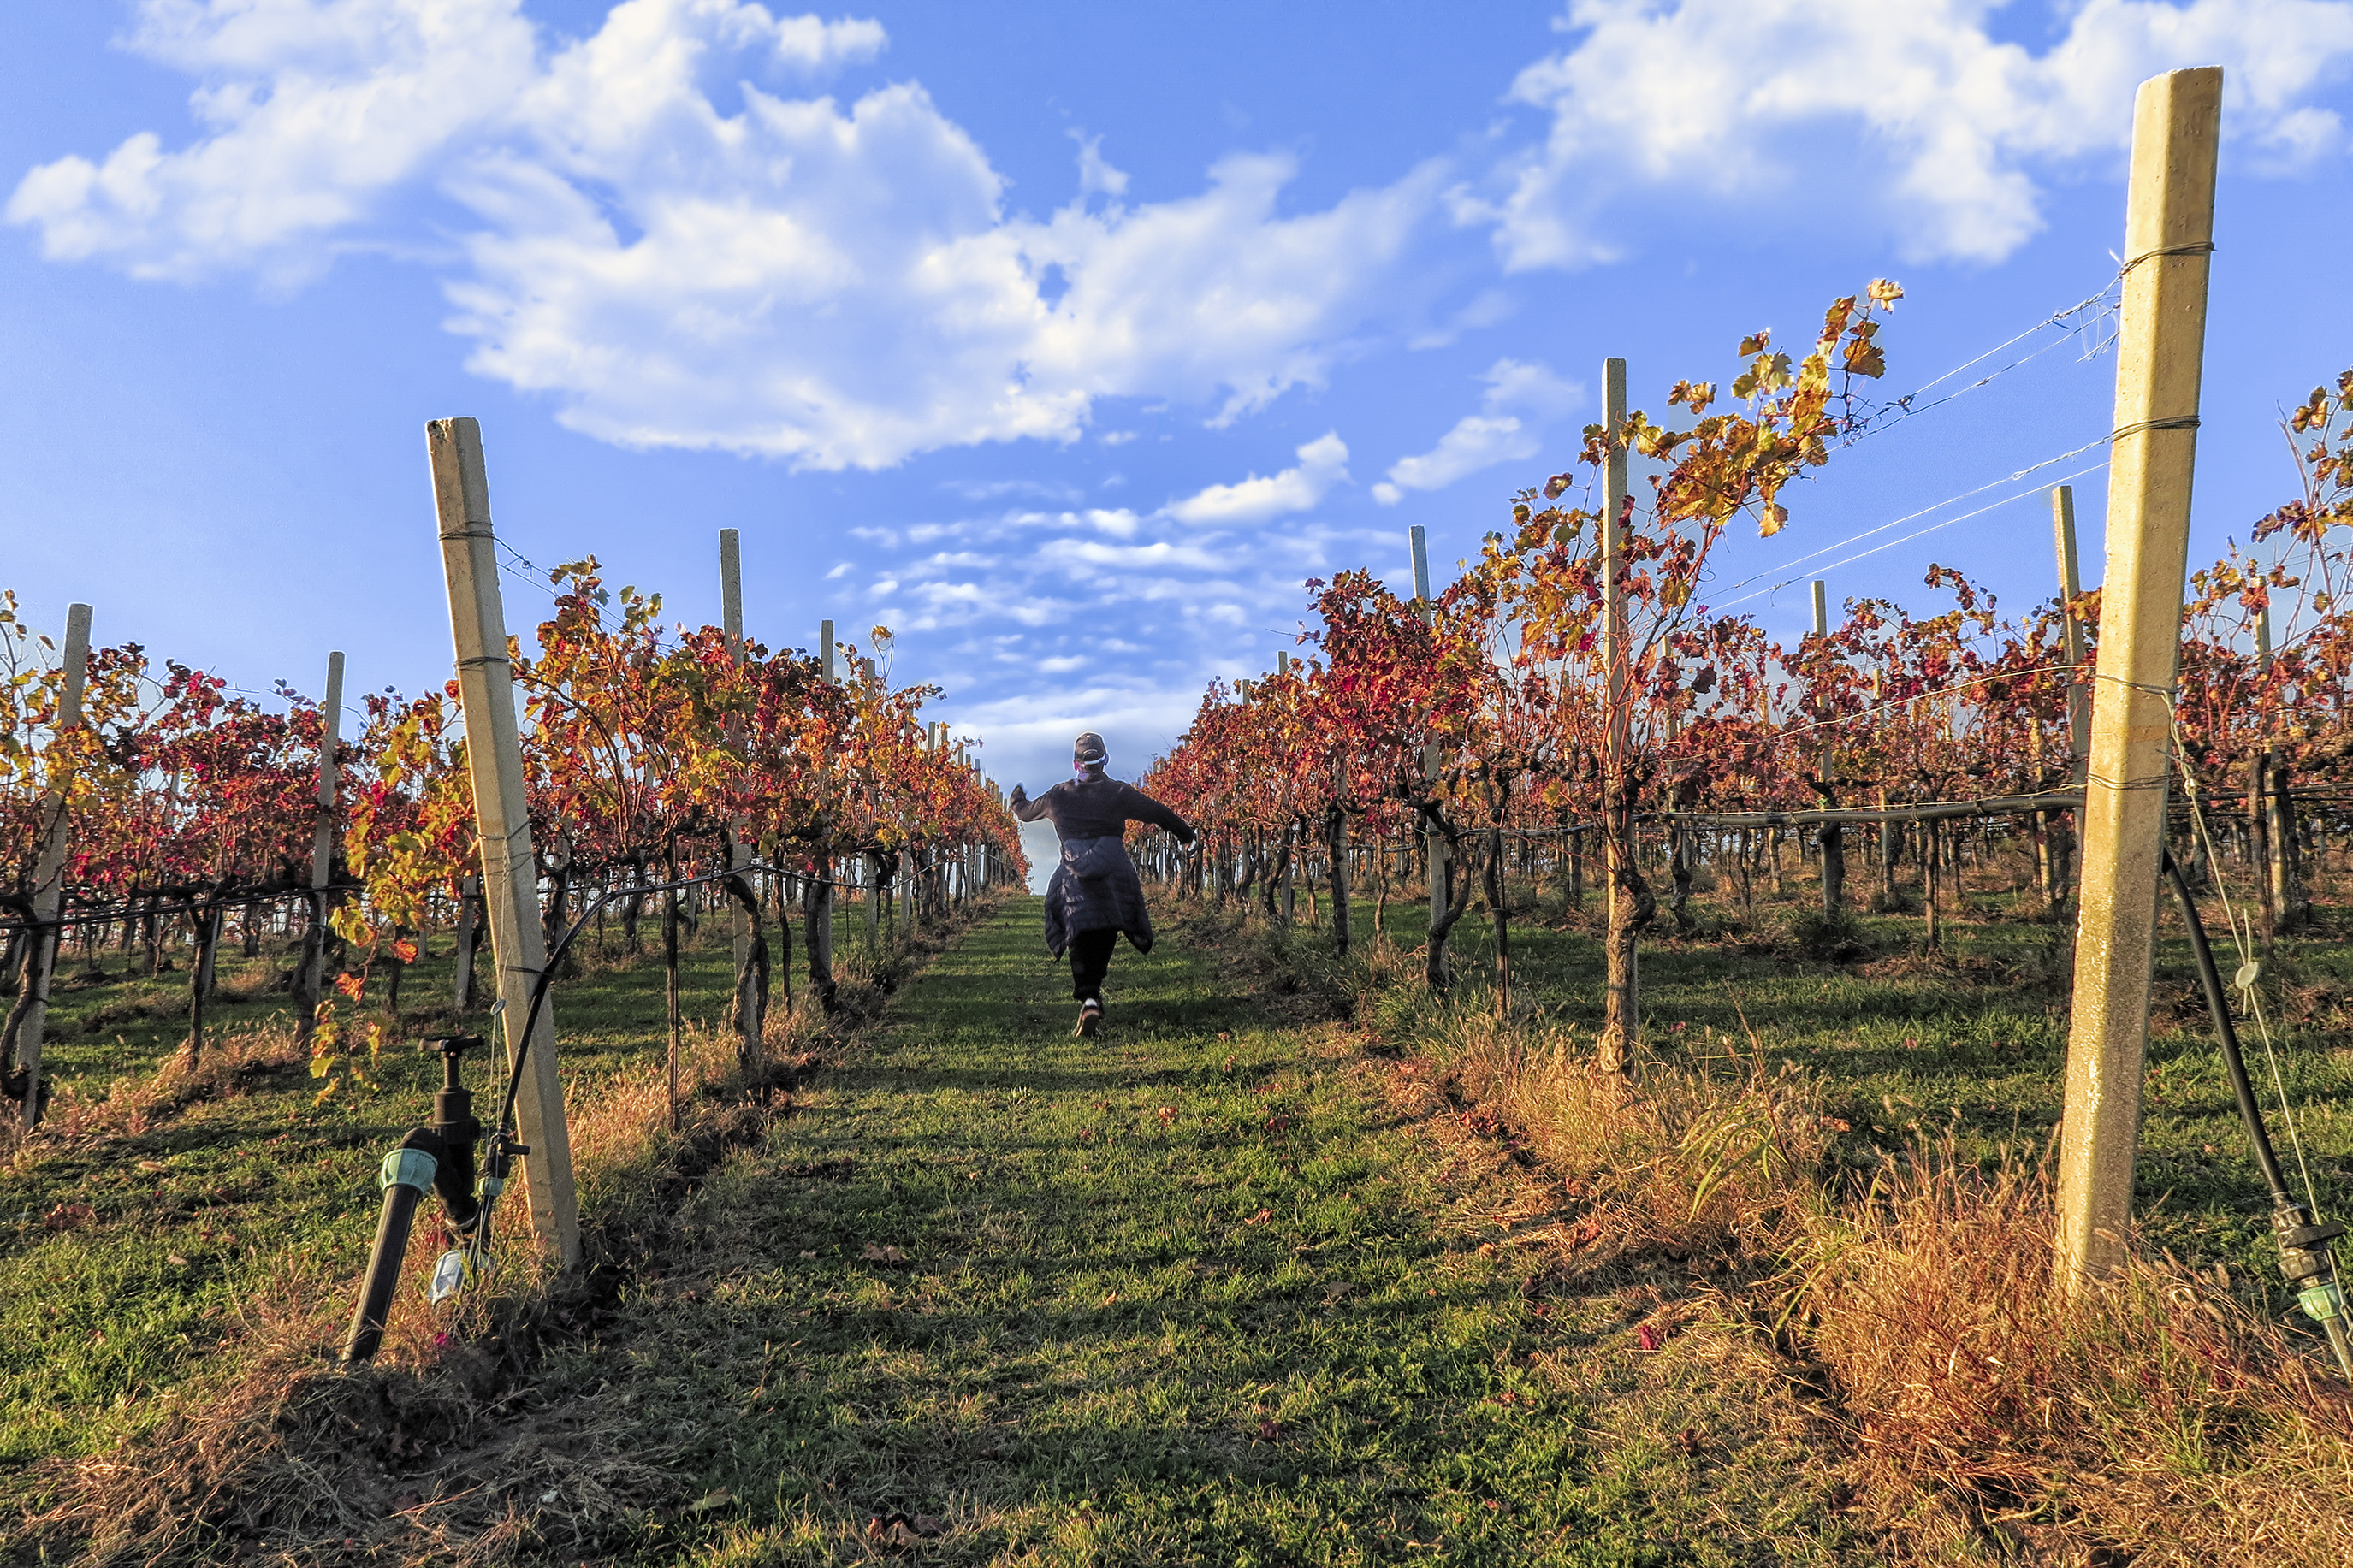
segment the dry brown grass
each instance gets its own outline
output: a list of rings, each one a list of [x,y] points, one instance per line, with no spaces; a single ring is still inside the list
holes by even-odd
[[[2353,1554],[2353,1402],[2337,1381],[2229,1285],[2227,1279],[2144,1256],[2120,1279],[2069,1307],[2052,1291],[2053,1210],[2046,1171],[2015,1162],[1987,1172],[1932,1147],[1888,1168],[1855,1203],[1817,1210],[1793,1256],[1791,1338],[1828,1373],[1853,1427],[1857,1467],[1883,1502],[1910,1513],[1948,1548],[1990,1540],[2084,1561],[2101,1551],[2141,1564],[2205,1563],[2340,1563]]]
[[[1448,1018],[1427,1043],[1435,1068],[1453,1080],[1466,1102],[1510,1125],[1535,1158],[1566,1178],[1567,1194],[1582,1211],[1566,1236],[1587,1267],[1637,1253],[1743,1258],[1774,1254],[1798,1209],[1819,1201],[1816,1174],[1831,1135],[1809,1081],[1755,1056],[1732,1055],[1672,1067],[1651,1058],[1630,1080],[1591,1071],[1592,1049],[1560,1027],[1503,1023],[1485,1014],[1463,1012]]]
[[[1922,1562],[2337,1564],[2353,1553],[2353,1396],[2303,1342],[2263,1317],[2259,1287],[2138,1252],[2126,1275],[2068,1306],[2052,1291],[2053,1207],[2047,1171],[2016,1160],[1986,1169],[1934,1142],[1889,1162],[1861,1191],[1834,1191],[1824,1160],[1832,1135],[1810,1079],[1739,1054],[1680,1066],[1647,1061],[1630,1082],[1591,1074],[1589,1047],[1543,1023],[1461,1012],[1421,1019],[1419,1058],[1395,1070],[1490,1147],[1534,1157],[1559,1200],[1497,1218],[1553,1222],[1514,1239],[1560,1246],[1572,1270],[1708,1257],[1734,1264],[1733,1280],[1710,1308],[1662,1309],[1724,1319],[1705,1344],[1780,1345],[1781,1377],[1817,1387],[1823,1432],[1844,1432],[1846,1457],[1834,1462],[1899,1554]]]
[[[185,1052],[175,1052],[152,1076],[116,1079],[103,1097],[83,1097],[69,1081],[59,1084],[49,1100],[41,1130],[35,1136],[47,1144],[76,1144],[142,1134],[156,1123],[194,1103],[237,1095],[257,1077],[300,1064],[309,1056],[289,1023],[280,1021],[214,1036],[197,1067],[188,1068]],[[13,1135],[9,1149],[23,1142],[21,1132]]]

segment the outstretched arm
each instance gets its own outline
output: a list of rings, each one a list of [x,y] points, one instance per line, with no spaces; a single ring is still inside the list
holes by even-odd
[[[1039,820],[1047,814],[1047,804],[1044,798],[1030,801],[1023,785],[1016,784],[1008,798],[1008,804],[1018,821],[1029,822]]]
[[[1159,826],[1174,835],[1186,844],[1190,845],[1196,837],[1195,829],[1171,808],[1129,785],[1124,807],[1127,817]]]

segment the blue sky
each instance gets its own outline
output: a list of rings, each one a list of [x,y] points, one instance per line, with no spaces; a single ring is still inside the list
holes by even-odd
[[[1805,338],[1829,299],[1886,275],[1908,290],[1886,335],[1892,394],[1928,383],[2112,280],[2133,87],[2159,69],[2222,63],[2229,93],[2193,561],[2291,493],[2278,411],[2353,362],[2353,321],[2337,281],[2352,235],[2353,2],[2314,0],[1980,5],[1960,0],[1583,0],[1560,5],[888,4],[816,17],[725,0],[14,0],[0,16],[0,502],[14,545],[4,577],[38,626],[88,599],[102,640],[132,639],[259,690],[279,677],[315,690],[328,648],[346,649],[355,686],[414,690],[445,678],[449,653],[420,426],[453,413],[481,419],[501,534],[539,566],[593,552],[691,623],[716,620],[716,529],[743,530],[749,627],[774,646],[891,626],[894,675],[945,687],[935,715],[984,740],[989,772],[1037,786],[1060,775],[1071,731],[1101,728],[1131,776],[1185,723],[1207,679],[1267,668],[1303,613],[1302,579],[1365,564],[1404,584],[1409,524],[1450,563],[1504,520],[1509,492],[1568,464],[1607,354],[1629,359],[1634,401],[1655,410],[1676,378],[1725,379],[1733,342],[1760,326]],[[1713,603],[1799,581],[1742,605],[1782,634],[1801,628],[1808,575],[1933,611],[1927,563],[1959,564],[2021,608],[2052,591],[2045,481],[2073,475],[2088,574],[2100,557],[2101,449],[1998,483],[2105,434],[2114,364],[2090,310],[1936,387],[1939,395],[2039,349],[2020,369],[1852,448],[1794,497],[1788,531],[1726,549]],[[1804,562],[1850,536],[1974,489],[1975,498]],[[532,625],[545,597],[511,579],[510,623]]]

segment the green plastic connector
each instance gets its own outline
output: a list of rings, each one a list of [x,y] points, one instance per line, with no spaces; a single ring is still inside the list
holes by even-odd
[[[2300,1309],[2315,1321],[2323,1323],[2347,1315],[2348,1307],[2339,1286],[2332,1280],[2310,1287],[2299,1292],[2298,1299]]]
[[[438,1169],[438,1161],[428,1152],[420,1149],[404,1147],[394,1150],[385,1157],[380,1171],[380,1186],[386,1190],[396,1185],[406,1185],[424,1194],[430,1194]]]

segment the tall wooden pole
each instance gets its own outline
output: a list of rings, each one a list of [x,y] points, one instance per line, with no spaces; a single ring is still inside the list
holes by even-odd
[[[428,448],[450,612],[468,753],[509,1061],[522,1050],[533,991],[546,961],[508,647],[479,424],[471,417],[428,422]],[[576,1199],[551,1001],[542,1005],[516,1099],[529,1209],[535,1237],[568,1269],[582,1258]]]
[[[837,682],[839,679],[836,668],[834,623],[828,619],[820,622],[820,667],[823,679],[829,683]]]
[[[1626,444],[1626,361],[1608,357],[1603,368],[1607,454],[1600,541],[1603,595],[1602,654],[1606,685],[1603,744],[1603,840],[1607,897],[1605,1013],[1599,1059],[1604,1070],[1625,1071],[1639,1037],[1639,985],[1633,916],[1633,811],[1628,790],[1630,658],[1622,576],[1629,473]]]
[[[344,656],[339,651],[330,652],[325,690],[321,710],[321,744],[315,799],[315,819],[311,873],[311,916],[306,928],[293,992],[301,1037],[307,1040],[314,1028],[318,1005],[324,989],[323,973],[328,937],[327,890],[331,884],[339,788],[337,768]]]
[[[42,804],[42,842],[36,866],[33,902],[35,925],[31,962],[26,972],[27,1000],[19,1026],[17,1054],[23,1079],[22,1124],[28,1130],[39,1125],[43,1102],[40,1072],[47,1005],[61,934],[56,923],[62,911],[64,866],[69,847],[70,764],[58,756],[56,741],[81,725],[92,610],[87,604],[69,605],[61,666],[59,700]]]
[[[2060,590],[2063,599],[2063,632],[2064,658],[2071,667],[2067,712],[2073,783],[2084,784],[2088,759],[2091,719],[2091,683],[2082,667],[2085,661],[2086,644],[2082,622],[2069,606],[2081,591],[2073,503],[2072,486],[2053,486],[2052,500]]]
[[[1451,901],[1447,860],[1447,840],[1434,827],[1425,834],[1430,922],[1434,925],[1443,915]],[[1426,626],[1435,623],[1424,526],[1413,524],[1409,531],[1416,606]],[[1425,778],[1435,784],[1440,773],[1440,747],[1435,738],[1425,742],[1423,762]]]
[[[2142,83],[2136,100],[2099,661],[2087,777],[2077,951],[2060,1156],[2056,1284],[2069,1295],[2123,1264],[2129,1225],[2167,797],[2172,692],[2179,640],[2210,268],[2222,73],[2218,67],[2170,72]]]
[[[1843,840],[1841,826],[1831,822],[1818,828],[1818,841],[1820,901],[1824,917],[1835,917],[1843,910]],[[1812,633],[1817,640],[1816,657],[1827,667],[1831,658],[1827,640],[1829,631],[1826,581],[1818,579],[1811,583]],[[1824,730],[1816,755],[1818,773],[1817,793],[1826,809],[1836,807],[1833,772],[1833,732]],[[1824,668],[1824,679],[1831,679],[1831,671]]]
[[[317,815],[311,865],[311,887],[322,891],[330,885],[337,822],[338,784],[338,754],[345,655],[339,650],[329,654],[324,694],[321,710],[322,729],[316,797]]]
[[[741,1044],[738,1059],[749,1073],[764,1068],[765,999],[754,958],[756,936],[752,910],[733,901],[733,952],[736,979],[735,1020]],[[745,662],[739,531],[729,527],[719,531],[723,603],[723,630],[733,663],[740,669]],[[739,869],[754,858],[751,847],[744,842],[744,824],[740,820],[730,824],[729,852],[731,868]],[[742,717],[731,715],[727,721],[726,737],[730,748],[741,757],[747,743]]]

